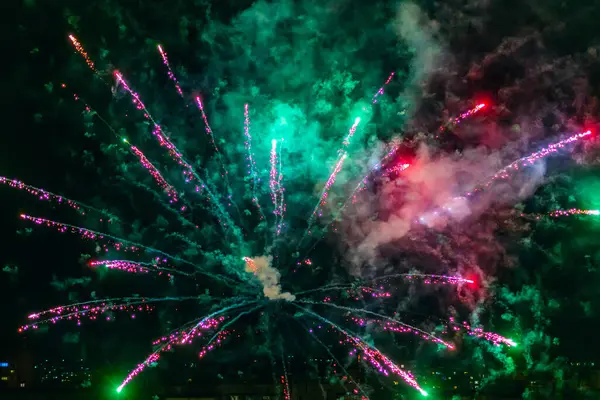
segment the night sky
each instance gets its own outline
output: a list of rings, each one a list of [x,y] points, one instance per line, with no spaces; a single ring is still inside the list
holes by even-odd
[[[487,390],[493,390],[524,374],[546,382],[546,396],[557,395],[573,361],[596,361],[600,276],[600,216],[547,217],[557,209],[600,209],[600,148],[596,137],[600,95],[600,7],[593,1],[427,1],[405,2],[332,0],[324,1],[173,1],[169,2],[63,1],[60,6],[37,0],[24,0],[4,15],[2,129],[0,137],[0,174],[109,211],[121,221],[88,213],[84,217],[65,206],[36,200],[34,196],[1,184],[0,240],[1,355],[31,354],[33,358],[82,357],[119,381],[151,351],[151,340],[236,298],[253,298],[264,308],[241,318],[236,329],[242,338],[207,357],[207,364],[242,369],[250,360],[289,355],[324,354],[323,349],[292,320],[312,327],[308,314],[286,300],[263,297],[263,281],[245,271],[242,257],[270,256],[269,266],[279,269],[281,294],[407,272],[469,276],[476,284],[462,287],[393,283],[391,302],[341,299],[339,304],[384,313],[405,313],[408,322],[441,333],[439,320],[453,316],[518,341],[518,349],[496,348],[465,335],[456,338],[459,351],[447,357],[409,337],[405,342],[379,334],[371,325],[361,333],[396,359],[416,360],[423,372],[440,365],[475,369],[490,376]],[[193,279],[144,276],[90,269],[89,260],[125,257],[113,250],[101,255],[97,243],[20,220],[22,213],[83,226],[158,248],[206,269]],[[192,304],[158,306],[154,314],[85,323],[80,329],[70,320],[22,336],[16,332],[30,313],[77,301],[133,294],[143,296],[206,296]],[[414,222],[517,159],[586,128],[593,134],[490,186],[469,201],[464,215],[449,214],[440,222]],[[186,184],[180,168],[152,136],[152,125],[131,103],[131,96],[113,79],[116,68],[142,97],[147,107],[218,198],[218,206]],[[270,140],[283,138],[282,178],[287,205],[281,234],[277,236],[269,187]],[[388,150],[391,143],[399,144],[398,152],[385,160],[384,167],[410,162],[405,174],[370,173],[369,185],[336,223],[331,223],[358,182]],[[128,149],[130,144],[139,146],[181,196],[176,207]],[[323,205],[317,202],[340,154],[338,150],[358,114],[363,119],[346,150],[349,158]],[[244,135],[244,106],[249,103],[254,160],[261,180],[254,193]],[[169,356],[162,368],[196,359],[201,343]],[[181,99],[155,46],[162,44],[185,95]],[[96,64],[94,74],[68,40],[74,33]],[[194,99],[200,95],[219,150],[215,150]],[[344,313],[314,305],[307,307],[342,325]],[[447,122],[483,101],[486,108],[456,125]],[[393,70],[394,76],[376,103],[371,99]],[[222,228],[226,213],[238,228]],[[137,259],[147,261],[153,254],[143,251]],[[311,301],[324,301],[321,293]],[[87,103],[97,114],[84,110]]]

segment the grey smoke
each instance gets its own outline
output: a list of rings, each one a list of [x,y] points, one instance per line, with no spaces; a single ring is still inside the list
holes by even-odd
[[[281,293],[280,278],[280,273],[275,268],[271,266],[272,258],[271,256],[258,256],[254,258],[251,258],[253,265],[247,262],[245,268],[246,272],[253,273],[261,283],[263,286],[263,292],[266,297],[272,300],[278,300],[295,301],[295,296],[288,292]]]

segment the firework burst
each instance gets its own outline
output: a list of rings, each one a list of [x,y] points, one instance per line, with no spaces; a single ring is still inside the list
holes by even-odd
[[[265,110],[262,119],[259,100],[255,108],[250,95],[238,109],[238,120],[228,134],[221,133],[211,111],[211,104],[189,89],[185,79],[176,78],[173,68],[177,58],[168,58],[164,46],[156,46],[179,102],[195,104],[204,133],[192,132],[192,143],[203,149],[203,161],[195,157],[193,145],[185,144],[181,129],[170,128],[134,88],[140,85],[117,70],[102,71],[102,63],[96,63],[75,35],[68,36],[76,52],[99,79],[112,75],[114,91],[131,102],[117,102],[123,115],[135,115],[148,129],[123,137],[98,113],[85,104],[84,114],[103,123],[129,156],[128,169],[137,169],[142,179],[124,179],[134,187],[145,188],[169,219],[168,233],[158,240],[147,241],[141,235],[125,234],[128,219],[8,177],[0,177],[1,184],[29,193],[40,200],[75,210],[80,215],[94,214],[104,224],[87,227],[22,213],[21,218],[25,221],[63,233],[71,233],[95,244],[97,256],[87,264],[92,270],[122,275],[124,279],[168,278],[166,284],[182,292],[176,296],[128,296],[84,301],[33,313],[19,331],[24,332],[61,321],[73,321],[77,326],[101,318],[118,318],[119,312],[133,318],[139,313],[150,313],[167,303],[191,304],[182,325],[168,330],[152,343],[153,350],[123,378],[116,391],[121,392],[142,372],[159,362],[164,354],[182,345],[198,344],[198,358],[203,359],[214,351],[225,351],[230,342],[247,340],[244,327],[250,324],[283,337],[277,321],[291,318],[298,326],[306,341],[324,349],[347,376],[348,392],[368,398],[368,392],[350,375],[328,345],[333,342],[354,360],[358,354],[365,367],[385,377],[396,376],[425,397],[430,391],[419,383],[419,376],[401,367],[383,347],[365,336],[373,331],[386,337],[412,337],[445,351],[457,351],[455,341],[468,336],[503,347],[515,347],[517,342],[469,323],[456,324],[453,316],[445,315],[448,328],[442,331],[430,325],[432,318],[426,316],[419,321],[402,313],[398,306],[406,296],[405,289],[428,291],[436,289],[452,298],[457,291],[477,291],[477,281],[453,271],[431,274],[416,271],[387,273],[379,271],[368,279],[358,279],[339,263],[339,257],[307,256],[318,246],[332,224],[353,218],[352,209],[360,206],[367,189],[377,190],[377,181],[398,179],[418,168],[398,155],[399,143],[389,141],[376,161],[361,169],[351,163],[362,134],[369,126],[373,109],[385,103],[387,87],[392,86],[395,73],[382,74],[383,85],[345,116],[336,142],[331,141],[317,150],[313,143],[301,143],[301,131],[310,125],[291,126],[295,111],[282,107]],[[575,142],[592,135],[587,131],[566,138],[509,164],[491,176],[483,177],[476,189],[464,195],[466,200]],[[282,399],[290,399],[293,391],[284,355],[287,341],[267,339],[268,352]],[[488,103],[472,103],[430,135],[433,141],[491,108]],[[295,163],[303,155],[328,151],[317,168],[303,169]],[[551,218],[567,215],[598,215],[597,210],[567,210],[550,212]],[[325,245],[325,254],[338,253],[335,240]],[[178,285],[190,281],[196,292],[189,294],[189,285]],[[436,210],[435,204],[421,220]]]

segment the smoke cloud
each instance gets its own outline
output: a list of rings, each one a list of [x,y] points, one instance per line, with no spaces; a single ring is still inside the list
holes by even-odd
[[[264,296],[272,300],[279,300],[294,301],[296,296],[288,292],[281,292],[280,279],[280,273],[275,268],[271,266],[272,258],[271,256],[259,256],[254,258],[245,258],[246,264],[245,268],[246,272],[252,273],[256,276],[263,286],[263,290]]]

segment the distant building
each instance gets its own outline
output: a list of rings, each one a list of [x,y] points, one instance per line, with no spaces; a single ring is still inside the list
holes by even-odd
[[[91,371],[83,359],[73,360],[60,359],[56,360],[46,359],[34,365],[34,383],[36,386],[59,387],[86,387],[91,385],[92,375]]]
[[[0,359],[0,389],[12,389],[19,388],[21,383],[17,372],[17,368],[15,364],[7,359]]]

